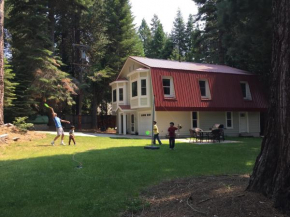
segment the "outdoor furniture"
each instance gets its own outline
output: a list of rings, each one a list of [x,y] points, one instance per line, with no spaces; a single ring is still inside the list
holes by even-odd
[[[209,129],[213,131],[214,130],[219,130],[219,134],[220,137],[219,142],[221,138],[224,142],[225,138],[224,133],[224,129],[225,129],[223,124],[214,124],[212,128]],[[214,133],[216,136],[218,131],[215,131]]]
[[[203,131],[203,130],[199,128],[195,128],[193,129],[189,129],[190,135],[190,142],[191,140],[191,139],[195,139],[196,143],[199,139],[201,142]]]
[[[221,136],[221,130],[219,129],[214,129],[211,131],[210,138],[213,142],[217,141],[220,142]]]

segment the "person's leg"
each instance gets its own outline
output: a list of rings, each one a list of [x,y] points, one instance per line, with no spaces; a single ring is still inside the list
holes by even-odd
[[[172,138],[171,136],[169,140],[170,142],[170,149],[172,149]]]
[[[75,146],[76,144],[75,139],[73,135],[72,138],[72,139],[74,143]]]
[[[61,145],[65,145],[64,141],[63,143],[64,136],[64,132],[61,136]]]
[[[158,135],[154,134],[153,144],[155,145],[156,143],[156,136]]]
[[[158,133],[156,136],[157,138],[158,143],[159,141],[159,145],[163,145],[162,144],[160,140],[159,135]]]
[[[70,145],[72,138],[71,134],[69,137],[69,145]]]
[[[172,149],[174,149],[175,145],[175,137],[173,137],[172,140]]]

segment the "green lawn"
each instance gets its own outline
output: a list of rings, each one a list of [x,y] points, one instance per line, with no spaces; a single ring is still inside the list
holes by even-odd
[[[76,137],[78,146],[58,146],[59,141],[55,147],[49,145],[53,137],[49,135],[46,139],[25,143],[17,143],[5,148],[0,148],[0,216],[7,217],[91,217],[113,217],[128,207],[144,188],[158,183],[163,180],[181,177],[220,174],[241,174],[250,173],[260,148],[261,139],[239,139],[243,143],[233,144],[195,145],[178,143],[174,151],[169,150],[167,142],[157,151],[143,149],[144,145],[150,143],[149,140],[139,140],[125,139]],[[76,169],[77,163],[72,160],[73,156],[84,164],[82,169]],[[138,200],[134,205],[138,205]]]

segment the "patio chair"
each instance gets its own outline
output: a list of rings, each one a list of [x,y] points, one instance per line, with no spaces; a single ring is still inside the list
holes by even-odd
[[[199,128],[195,128],[193,129],[189,129],[190,135],[190,142],[191,140],[191,139],[195,139],[195,142],[197,142],[199,138],[200,142],[201,140],[202,135],[201,133],[203,130]]]
[[[213,129],[210,135],[210,138],[213,142],[218,141],[220,144],[221,136],[221,130],[219,129]]]
[[[224,142],[225,138],[224,133],[224,129],[225,129],[223,124],[214,124],[212,128],[210,128],[210,130],[214,130],[219,129],[220,131],[220,140],[221,138]]]

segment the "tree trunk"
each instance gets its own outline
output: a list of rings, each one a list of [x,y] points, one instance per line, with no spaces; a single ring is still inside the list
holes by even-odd
[[[95,82],[94,84],[93,82],[93,93],[92,108],[92,129],[96,129],[98,128],[97,119],[97,107],[98,109],[97,102],[96,86]]]
[[[55,2],[54,0],[50,0],[48,3],[49,12],[48,16],[49,20],[49,27],[48,27],[51,43],[51,51],[54,52],[55,50],[55,44],[54,46],[55,40],[55,35],[54,37],[55,31]]]
[[[274,24],[274,29],[272,55],[272,64],[273,82],[271,90],[270,106],[268,114],[268,121],[262,145],[261,152],[257,158],[248,188],[248,190],[260,192],[268,197],[273,199],[276,208],[278,208],[287,213],[290,213],[290,129],[290,0],[273,0]]]
[[[3,125],[4,123],[4,59],[3,55],[4,43],[3,37],[4,33],[3,29],[4,23],[4,0],[0,0],[0,125]]]

